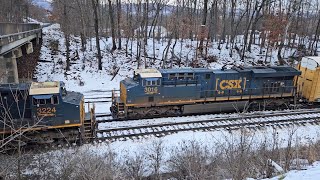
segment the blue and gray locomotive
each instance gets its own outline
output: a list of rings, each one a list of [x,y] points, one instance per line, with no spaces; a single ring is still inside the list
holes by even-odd
[[[10,84],[0,84],[0,133],[4,136],[10,136],[20,134],[24,135],[19,137],[19,141],[24,142],[24,144],[32,143],[39,144],[45,144],[63,141],[67,141],[70,143],[80,143],[84,140],[87,140],[95,136],[95,128],[94,107],[87,113],[85,113],[84,104],[84,97],[81,93],[66,91],[65,87],[63,82],[31,82],[33,83]]]
[[[127,78],[120,82],[120,96],[113,92],[112,105],[110,109],[114,118],[121,119],[125,119],[164,116],[177,116],[187,114],[212,113],[234,111],[242,111],[246,108],[265,108],[277,106],[286,106],[295,100],[297,76],[302,73],[291,67],[240,67],[229,69],[217,69],[215,70],[203,68],[177,69],[149,69],[137,70],[132,78]]]

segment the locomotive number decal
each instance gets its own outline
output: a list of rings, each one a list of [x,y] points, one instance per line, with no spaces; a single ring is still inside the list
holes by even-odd
[[[145,94],[157,94],[158,92],[158,87],[145,87],[144,90]]]
[[[49,107],[45,108],[37,108],[37,116],[55,116],[56,112],[56,108],[54,107],[52,108]]]
[[[230,89],[245,89],[246,85],[246,78],[244,77],[243,79],[239,78],[241,79],[233,80],[220,80],[218,77],[216,80],[216,90],[218,90],[218,85],[221,90]]]

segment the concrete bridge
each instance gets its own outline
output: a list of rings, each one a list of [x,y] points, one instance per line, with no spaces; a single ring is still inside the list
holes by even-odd
[[[33,52],[33,47],[39,44],[41,38],[42,32],[42,26],[39,24],[30,24],[4,23],[0,23],[0,83],[19,83],[19,78],[17,66],[17,59],[25,55]]]

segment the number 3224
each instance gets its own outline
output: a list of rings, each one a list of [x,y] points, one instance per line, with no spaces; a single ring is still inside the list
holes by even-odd
[[[48,107],[46,108],[37,108],[37,113],[39,117],[39,115],[44,116],[54,116],[56,112],[56,111],[55,107],[52,108]]]

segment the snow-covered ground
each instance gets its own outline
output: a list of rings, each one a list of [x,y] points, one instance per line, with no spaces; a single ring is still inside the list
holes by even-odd
[[[280,175],[276,177],[271,178],[268,180],[280,180],[278,179],[287,180],[316,180],[320,179],[320,162],[318,161],[312,164],[313,165],[308,166],[306,170],[293,170],[285,174]],[[248,180],[250,180],[249,178]]]
[[[40,59],[47,62],[40,62],[36,69],[38,81],[64,81],[68,90],[76,91],[84,93],[85,97],[97,97],[110,96],[110,93],[105,91],[113,89],[119,89],[119,82],[126,77],[130,76],[137,66],[136,62],[132,61],[130,57],[125,56],[124,50],[117,50],[111,54],[109,50],[111,47],[111,39],[102,39],[100,43],[102,48],[103,64],[103,71],[98,71],[97,61],[95,57],[96,50],[94,46],[96,41],[92,40],[92,50],[90,50],[90,42],[85,52],[80,51],[81,46],[79,37],[72,37],[71,48],[71,70],[65,73],[65,43],[63,33],[60,31],[58,23],[54,25],[44,28],[43,44]],[[151,145],[153,142],[161,140],[167,149],[177,146],[182,143],[188,141],[197,141],[212,147],[213,144],[223,144],[232,140],[236,143],[240,141],[241,131],[230,131],[220,130],[222,131],[204,132],[182,132],[159,138],[154,137],[123,141],[118,141],[110,143],[104,142],[93,145],[87,144],[81,147],[80,152],[89,150],[95,153],[104,153],[110,149],[119,154],[127,154],[132,155]],[[246,131],[252,143],[258,145],[264,142],[272,142],[276,136],[281,147],[286,147],[290,132],[294,132],[293,136],[297,142],[301,143],[314,142],[319,140],[320,127],[311,125],[307,125],[300,127],[294,127],[287,129],[281,129],[265,128],[258,131]],[[237,65],[244,65],[246,62],[241,62],[235,52],[233,58],[229,58],[229,50],[223,48],[221,51],[217,49],[217,44],[212,43],[208,53],[218,57],[219,61],[205,65],[211,68],[221,68],[224,64]],[[318,179],[317,176],[320,177],[320,163],[316,163],[308,171],[290,172],[284,176],[287,180],[300,179]],[[184,59],[192,59],[195,50],[196,42],[186,41],[177,43],[175,52]],[[156,55],[157,59],[161,59],[167,41],[156,43]],[[108,113],[110,104],[106,103],[100,103],[96,105],[96,113]],[[260,59],[258,47],[254,47],[252,53],[247,55],[256,60]],[[111,73],[115,66],[120,67],[118,75],[111,81],[112,77]],[[147,50],[148,54],[152,55],[152,41],[151,38]],[[190,120],[206,118],[206,116],[189,116]],[[271,64],[275,63],[275,53],[271,57]],[[159,67],[159,61],[150,66]],[[166,151],[166,158],[170,155],[170,151]],[[294,50],[288,50],[288,56]],[[175,121],[179,121],[179,118],[171,118]],[[133,50],[137,47],[133,42]],[[117,125],[113,123],[112,126]],[[302,176],[307,174],[309,176]],[[104,127],[109,125],[105,124]]]

